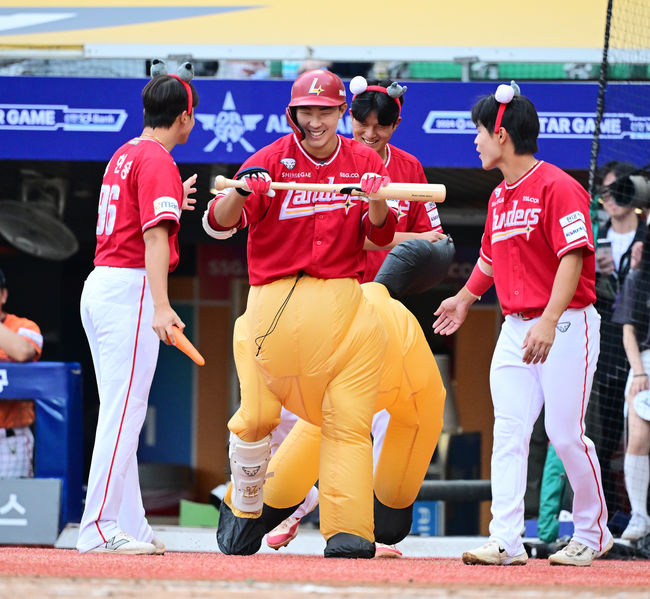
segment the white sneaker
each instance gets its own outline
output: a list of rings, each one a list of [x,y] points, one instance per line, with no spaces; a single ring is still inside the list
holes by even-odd
[[[109,539],[104,543],[90,550],[88,553],[100,553],[123,554],[154,554],[157,548],[151,543],[147,543],[138,541],[131,536],[123,532],[120,532],[113,537]]]
[[[629,541],[636,541],[650,534],[650,518],[642,514],[634,513],[631,518],[625,530],[621,535],[621,539]]]
[[[462,558],[463,563],[470,565],[526,565],[528,558],[526,551],[518,555],[514,556],[509,555],[504,548],[501,547],[498,542],[492,540],[480,547],[468,552],[463,553]]]
[[[166,547],[164,543],[158,538],[155,535],[150,543],[153,544],[155,548],[155,554],[158,555],[162,555],[165,553]]]
[[[567,546],[552,555],[548,558],[551,565],[589,566],[594,560],[607,554],[613,546],[613,537],[610,536],[609,541],[601,551],[594,550],[574,539],[571,540]]]

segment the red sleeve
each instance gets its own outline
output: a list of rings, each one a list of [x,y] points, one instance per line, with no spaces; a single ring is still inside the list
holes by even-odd
[[[492,265],[491,241],[492,219],[492,213],[489,207],[484,231],[481,241],[480,256],[487,264]],[[490,205],[491,201],[487,204]]]
[[[245,227],[249,224],[258,222],[268,211],[272,198],[266,195],[259,195],[252,193],[247,196],[242,211],[242,216],[236,228],[240,229]],[[263,148],[251,156],[242,164],[237,173],[249,167],[260,167],[268,170],[273,181],[279,180],[277,177],[276,172],[269,163],[268,157]]]
[[[587,193],[578,182],[567,176],[567,178],[554,180],[544,191],[544,228],[548,242],[559,259],[568,252],[581,247],[590,254],[594,252],[593,234],[590,221],[589,202],[589,197]]]
[[[217,222],[214,216],[214,211],[212,210],[212,206],[223,199],[229,193],[230,189],[225,189],[221,191],[209,202],[207,207],[208,211],[208,223],[211,228],[216,231],[228,231],[234,228],[239,230],[246,227],[247,225],[245,210],[243,210],[239,221],[234,227],[224,227]]]
[[[169,229],[170,236],[180,229],[180,216],[183,197],[183,187],[178,169],[169,155],[152,154],[148,153],[138,162],[136,176],[136,190],[139,207],[141,228],[143,232],[165,220],[173,221]]]

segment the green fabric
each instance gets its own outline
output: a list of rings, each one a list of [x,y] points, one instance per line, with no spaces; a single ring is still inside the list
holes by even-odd
[[[549,444],[544,469],[540,494],[540,502],[538,522],[538,536],[541,541],[548,543],[555,542],[558,536],[559,524],[558,517],[562,507],[566,491],[567,479],[564,467],[553,446]]]
[[[596,249],[599,233],[599,225],[598,210],[599,204],[598,197],[597,195],[591,198],[590,207],[590,217],[593,233],[594,245],[594,249]]]

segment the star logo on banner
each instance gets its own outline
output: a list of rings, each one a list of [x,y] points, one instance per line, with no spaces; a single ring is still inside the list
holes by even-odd
[[[226,152],[232,152],[235,144],[239,143],[247,152],[252,153],[257,149],[245,139],[244,134],[248,131],[254,131],[259,121],[263,118],[262,114],[241,114],[237,112],[232,93],[228,91],[223,102],[222,109],[218,114],[197,114],[196,118],[200,121],[204,130],[212,131],[216,137],[203,148],[203,152],[211,152],[221,143],[225,144]]]

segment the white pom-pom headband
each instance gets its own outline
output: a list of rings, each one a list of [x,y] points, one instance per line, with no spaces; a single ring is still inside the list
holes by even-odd
[[[178,75],[174,74],[169,75],[179,80],[184,87],[186,91],[188,99],[188,115],[191,115],[193,106],[193,96],[189,82],[193,79],[194,75],[193,65],[189,62],[185,62],[178,67]],[[152,78],[161,75],[168,75],[166,63],[164,61],[157,59],[153,59],[150,72]]]
[[[399,112],[398,117],[401,115],[401,103],[399,99],[404,94],[407,89],[407,86],[402,86],[395,82],[391,83],[387,88],[379,85],[369,85],[366,79],[362,76],[356,76],[350,81],[349,88],[353,96],[353,100],[358,95],[367,91],[378,91],[386,94],[397,102]]]
[[[513,79],[509,85],[503,84],[499,85],[494,95],[496,100],[499,104],[497,115],[494,128],[494,133],[498,133],[500,129],[504,112],[505,112],[506,106],[511,102],[515,95],[519,95],[520,91],[519,87]]]

